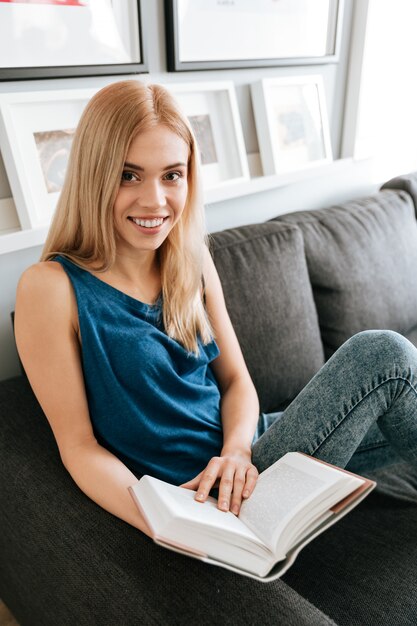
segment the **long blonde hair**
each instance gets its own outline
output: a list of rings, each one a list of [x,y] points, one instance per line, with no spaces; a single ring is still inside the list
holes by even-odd
[[[163,304],[163,320],[166,333],[178,341],[189,351],[198,354],[198,335],[204,344],[212,340],[212,332],[202,299],[202,279],[204,252],[206,238],[198,153],[194,136],[188,121],[169,92],[161,85],[146,85],[134,79],[111,84],[96,93],[85,108],[74,136],[64,183],[40,261],[52,260],[56,255],[65,256],[84,269],[107,270],[113,265],[116,255],[116,238],[114,226],[113,209],[130,143],[136,135],[160,124],[164,125],[183,139],[189,147],[188,176],[188,193],[183,214],[158,251],[161,273]]]

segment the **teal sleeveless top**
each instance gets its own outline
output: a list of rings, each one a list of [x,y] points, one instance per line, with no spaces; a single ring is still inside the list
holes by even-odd
[[[137,476],[148,474],[174,484],[180,484],[193,478],[204,468],[211,457],[219,455],[223,441],[220,414],[220,392],[209,364],[219,355],[218,345],[213,341],[205,346],[199,341],[200,353],[197,357],[167,335],[162,325],[162,298],[153,305],[145,304],[109,285],[63,257],[57,256],[54,260],[60,263],[70,279],[76,297],[82,346],[82,365],[90,415],[95,435],[99,443],[115,454]]]

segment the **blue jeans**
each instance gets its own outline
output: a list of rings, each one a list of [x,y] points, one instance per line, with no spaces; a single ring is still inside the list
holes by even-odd
[[[363,331],[353,336],[341,346],[299,394],[283,413],[261,414],[252,450],[252,460],[260,472],[265,469],[288,451],[301,451],[357,473],[367,473],[385,465],[403,460],[417,464],[417,349],[403,336],[392,331]]]

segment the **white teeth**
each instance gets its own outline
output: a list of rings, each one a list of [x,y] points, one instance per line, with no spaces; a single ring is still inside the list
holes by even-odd
[[[165,218],[161,218],[150,220],[145,220],[137,218],[131,218],[137,225],[148,228],[159,226],[163,223],[164,219]]]

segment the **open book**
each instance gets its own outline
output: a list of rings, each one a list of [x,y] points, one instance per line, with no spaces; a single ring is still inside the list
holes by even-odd
[[[260,474],[254,491],[248,500],[243,501],[238,518],[232,512],[223,512],[217,508],[217,500],[211,497],[203,504],[195,500],[195,491],[175,486],[146,475],[136,484],[129,488],[130,493],[153,533],[153,540],[162,546],[263,581],[269,581],[280,576],[291,566],[300,550],[309,542],[353,508],[375,487],[375,482],[353,474],[298,452],[290,452]]]

